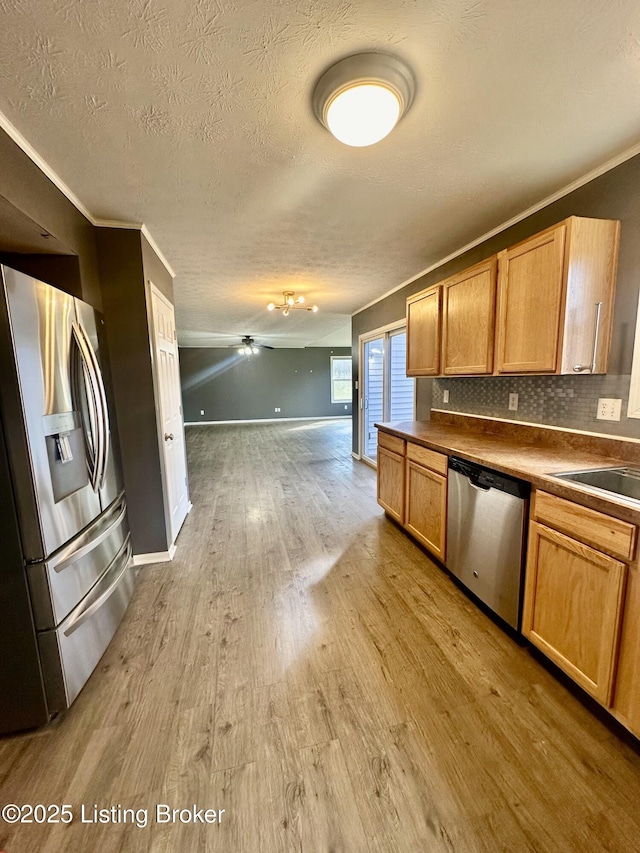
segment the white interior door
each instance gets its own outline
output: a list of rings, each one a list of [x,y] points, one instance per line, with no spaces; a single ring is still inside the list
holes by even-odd
[[[153,342],[160,425],[160,441],[165,483],[165,505],[172,545],[175,540],[189,510],[189,504],[185,445],[177,342],[175,330],[174,306],[150,283],[150,291],[153,325]]]

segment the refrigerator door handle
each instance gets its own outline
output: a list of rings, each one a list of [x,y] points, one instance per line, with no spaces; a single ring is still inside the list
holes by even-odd
[[[90,415],[92,436],[86,438],[89,451],[89,469],[91,485],[94,491],[99,491],[101,476],[104,469],[103,462],[106,440],[104,419],[101,409],[101,390],[99,380],[94,368],[93,359],[93,351],[81,326],[74,322],[72,326],[73,337],[77,348],[76,352],[80,360],[80,364],[73,364],[74,369],[72,379],[79,395],[79,383],[86,379],[87,396],[92,409]],[[89,429],[83,418],[84,430]],[[79,403],[76,407],[81,410]]]
[[[114,520],[94,538],[84,541],[85,536],[80,537],[80,541],[84,543],[77,546],[76,542],[72,543],[71,549],[65,549],[48,561],[50,567],[59,573],[93,550],[110,536],[122,523],[126,515],[127,508],[123,493],[119,501],[113,511],[119,510]],[[91,529],[85,531],[85,535],[91,533]]]
[[[105,571],[105,576],[116,564],[125,555],[122,568],[106,590],[105,590],[87,606],[83,606],[69,616],[66,621],[67,625],[64,631],[64,635],[68,637],[72,635],[80,626],[94,615],[106,602],[116,590],[122,577],[129,568],[130,560],[132,556],[132,550],[130,542],[130,533],[109,566]]]
[[[109,437],[110,429],[108,409],[105,388],[99,363],[90,341],[83,327],[79,325],[83,337],[86,345],[86,353],[91,369],[93,373],[93,377],[98,393],[99,414],[103,436],[103,451],[101,455],[98,476],[98,488],[102,488],[104,484],[107,468],[109,448]]]

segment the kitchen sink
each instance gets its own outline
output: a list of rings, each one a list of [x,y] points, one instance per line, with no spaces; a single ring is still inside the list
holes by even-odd
[[[625,467],[604,468],[554,474],[552,476],[579,484],[600,491],[640,501],[640,469]]]

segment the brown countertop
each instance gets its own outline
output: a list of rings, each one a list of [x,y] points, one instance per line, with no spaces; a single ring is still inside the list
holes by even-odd
[[[536,427],[505,425],[489,420],[472,419],[464,420],[450,417],[423,422],[413,421],[374,424],[378,429],[439,452],[460,457],[527,481],[537,488],[640,525],[640,505],[635,501],[620,497],[594,493],[576,483],[554,479],[554,473],[604,467],[638,465],[640,461],[640,445],[622,440]]]

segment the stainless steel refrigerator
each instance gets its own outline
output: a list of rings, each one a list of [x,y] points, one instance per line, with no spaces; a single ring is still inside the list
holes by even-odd
[[[1,267],[0,324],[0,734],[41,725],[73,702],[105,651],[125,611],[133,590],[134,578],[125,497],[119,468],[113,453],[108,401],[100,366],[100,318],[90,306],[60,290],[7,267]]]

